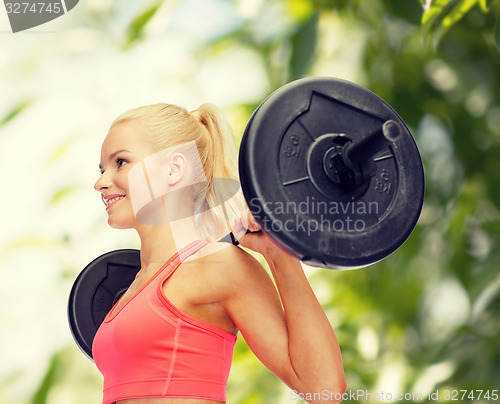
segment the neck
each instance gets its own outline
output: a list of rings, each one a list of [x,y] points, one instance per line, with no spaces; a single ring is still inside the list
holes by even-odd
[[[149,268],[156,269],[167,261],[177,252],[191,242],[202,239],[198,233],[195,224],[194,217],[188,217],[188,218],[177,220],[161,226],[141,225],[136,228],[141,241],[141,268],[147,270]]]

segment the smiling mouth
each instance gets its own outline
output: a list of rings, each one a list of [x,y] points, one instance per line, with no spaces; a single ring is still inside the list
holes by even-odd
[[[125,195],[116,195],[118,196],[114,196],[108,199],[104,198],[103,200],[107,210],[116,203],[125,197]]]

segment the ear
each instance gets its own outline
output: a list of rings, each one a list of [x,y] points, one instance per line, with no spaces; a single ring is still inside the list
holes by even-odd
[[[169,185],[173,185],[179,182],[183,177],[186,171],[187,164],[187,160],[184,154],[180,153],[176,153],[170,158],[169,169],[169,173],[167,179]]]

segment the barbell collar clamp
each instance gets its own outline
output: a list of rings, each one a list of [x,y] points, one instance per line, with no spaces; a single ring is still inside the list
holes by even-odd
[[[326,173],[333,181],[346,188],[350,188],[361,185],[368,180],[361,169],[361,165],[387,147],[391,145],[401,137],[403,129],[397,121],[393,120],[387,120],[381,127],[360,141],[355,143],[351,141],[347,143],[342,147],[336,147],[331,149],[325,154],[324,165]]]
[[[345,146],[343,156],[345,161],[348,166],[358,166],[385,148],[389,146],[400,138],[403,131],[403,129],[397,121],[393,120],[387,120],[382,126],[382,127],[366,137],[359,142]]]

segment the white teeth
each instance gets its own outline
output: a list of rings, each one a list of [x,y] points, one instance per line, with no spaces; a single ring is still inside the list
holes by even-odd
[[[112,203],[121,199],[123,199],[124,196],[117,196],[119,197],[115,197],[110,199],[104,199],[104,202],[106,206],[108,206],[112,204]]]

